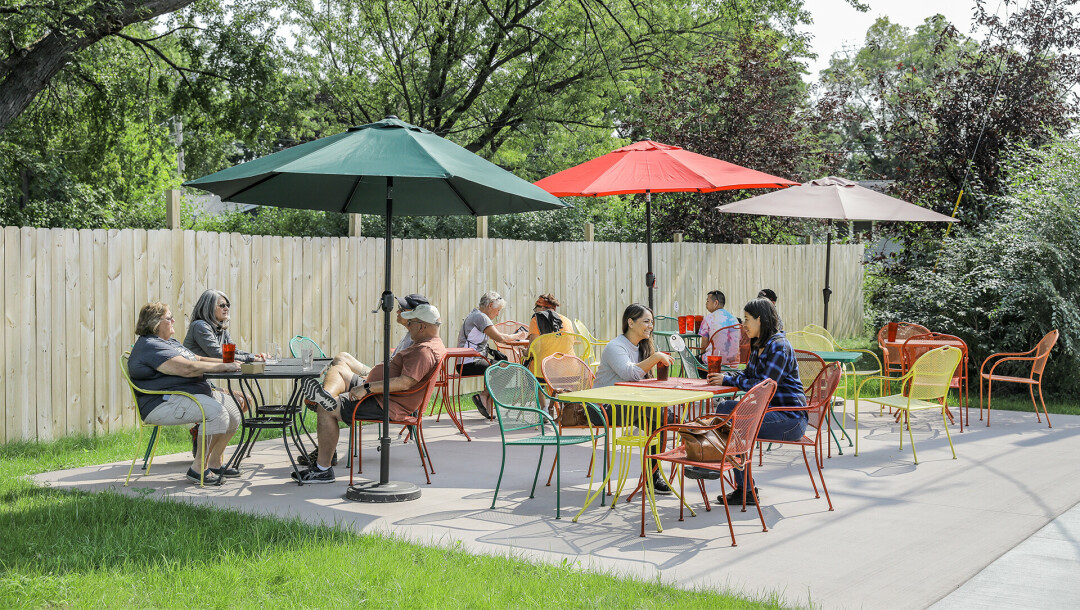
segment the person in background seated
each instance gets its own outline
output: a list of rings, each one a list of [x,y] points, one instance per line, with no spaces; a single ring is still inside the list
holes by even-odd
[[[807,411],[791,411],[784,408],[804,407],[807,403],[794,350],[779,328],[779,318],[775,308],[767,298],[759,298],[748,302],[744,308],[746,333],[751,339],[751,354],[746,369],[737,373],[711,374],[707,378],[710,384],[734,386],[745,392],[767,378],[776,381],[777,388],[759,430],[758,439],[765,442],[772,440],[785,441],[798,440],[804,435],[808,422]],[[742,504],[744,489],[758,491],[751,481],[745,481],[743,470],[733,470],[736,487],[727,497],[727,502]],[[690,478],[716,478],[714,473],[687,466],[686,475]],[[738,399],[719,402],[715,411],[719,414],[729,414],[738,403]],[[746,499],[747,504],[755,502],[754,494],[747,492]]]
[[[413,344],[399,351],[390,361],[388,375],[382,363],[374,367],[365,378],[356,375],[350,380],[348,393],[336,396],[330,395],[315,379],[307,378],[302,382],[302,392],[305,397],[322,407],[317,413],[318,454],[315,463],[300,473],[299,478],[305,483],[329,483],[335,480],[331,459],[326,457],[335,455],[340,436],[339,423],[350,424],[354,418],[365,420],[382,419],[385,413],[382,397],[384,387],[399,395],[390,397],[389,413],[391,421],[412,415],[427,405],[422,404],[425,393],[415,390],[432,376],[447,351],[439,335],[440,318],[438,310],[430,304],[423,304],[410,311],[402,313]],[[349,374],[343,366],[333,373],[339,375]]]
[[[778,322],[778,330],[783,331],[784,327],[783,320],[779,317],[777,304],[778,298],[776,292],[768,288],[764,288],[759,291],[756,298],[763,298],[769,300],[774,307],[777,308]]]
[[[717,330],[739,324],[738,319],[724,308],[726,303],[726,296],[720,290],[714,290],[707,293],[706,308],[709,313],[705,315],[698,334],[708,341]],[[707,344],[702,354],[704,363],[707,356],[722,356],[724,364],[738,362],[740,337],[741,330],[736,329],[730,329]]]
[[[494,325],[493,320],[498,318],[507,303],[497,292],[490,291],[482,294],[477,308],[473,309],[464,319],[458,336],[457,347],[473,349],[485,356],[489,355],[488,344],[489,339],[506,344],[511,341],[519,341],[525,338],[527,333],[523,330],[513,334],[504,334],[498,331]],[[457,362],[457,372],[463,376],[480,376],[484,374],[489,365],[487,361],[475,358],[459,358]],[[478,411],[485,418],[491,419],[491,398],[485,389],[471,397]]]
[[[638,381],[650,375],[654,368],[660,364],[670,366],[674,360],[669,354],[656,350],[652,337],[654,319],[652,311],[646,306],[637,303],[627,306],[622,315],[622,334],[610,341],[603,351],[593,387],[597,388],[615,385],[617,382]],[[654,465],[653,475],[655,492],[659,494],[670,494],[671,490],[664,480],[658,469]]]
[[[413,311],[417,306],[424,304],[430,304],[429,300],[423,295],[417,294],[410,294],[403,297],[396,297],[399,307],[397,311],[396,322],[402,326],[407,328],[406,320],[401,316],[405,312]],[[413,341],[407,331],[405,335],[391,353],[391,357],[399,351],[411,345]]]
[[[225,294],[219,290],[208,289],[201,294],[193,309],[190,326],[184,339],[183,346],[199,356],[221,359],[222,355],[222,344],[234,343],[228,331],[231,320],[231,303]],[[239,362],[266,360],[266,353],[253,354],[236,349],[235,360]]]
[[[556,312],[560,304],[552,293],[539,295],[534,305],[534,313],[530,322],[527,339],[531,342],[538,336],[561,330],[573,332],[574,328],[570,319]]]
[[[224,363],[219,359],[197,355],[174,339],[175,323],[169,306],[155,301],[144,306],[140,311],[135,330],[137,339],[132,347],[128,362],[129,375],[135,385],[147,391],[181,391],[193,395],[199,404],[184,396],[135,393],[142,422],[147,424],[170,425],[200,423],[205,413],[205,426],[201,427],[197,454],[185,477],[190,481],[198,484],[205,450],[207,470],[201,473],[205,484],[218,484],[222,478],[239,476],[238,470],[222,467],[223,451],[239,426],[241,415],[235,403],[230,400],[219,402],[212,394],[212,388],[202,375],[211,372],[235,372],[240,370],[240,363]]]

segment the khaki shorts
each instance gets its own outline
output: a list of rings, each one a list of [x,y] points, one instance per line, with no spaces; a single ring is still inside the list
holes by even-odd
[[[164,396],[164,401],[153,409],[144,420],[145,424],[161,425],[201,424],[205,412],[205,426],[200,426],[200,434],[212,435],[235,432],[240,422],[240,413],[233,398],[217,393],[219,397],[224,398],[223,402],[212,396],[198,394],[194,396],[198,403],[185,396],[174,394]]]

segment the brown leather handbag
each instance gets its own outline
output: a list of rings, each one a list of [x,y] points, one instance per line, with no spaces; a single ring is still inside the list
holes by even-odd
[[[706,430],[693,429],[679,430],[687,455],[687,459],[698,462],[722,462],[725,447],[732,428],[729,420],[719,427]],[[723,417],[715,416],[698,418],[689,423],[695,425],[713,427],[723,421]]]

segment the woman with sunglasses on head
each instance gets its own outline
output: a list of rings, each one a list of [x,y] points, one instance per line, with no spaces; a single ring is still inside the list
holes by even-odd
[[[745,370],[734,373],[711,373],[708,377],[709,384],[733,386],[746,391],[767,378],[777,382],[777,388],[765,414],[758,435],[758,440],[765,441],[773,440],[782,441],[798,440],[804,435],[808,422],[807,412],[784,409],[806,407],[806,397],[800,377],[795,353],[780,327],[780,320],[776,309],[768,298],[762,297],[748,302],[744,307],[746,334],[751,338],[751,353]],[[744,471],[733,470],[736,487],[727,497],[728,503],[743,504],[744,488],[747,505],[756,502],[757,490],[752,481],[744,481]],[[738,403],[738,399],[719,402],[716,411],[720,414],[729,414]],[[708,471],[699,471],[693,467],[687,467],[686,472],[689,478],[713,478]]]
[[[231,319],[231,303],[224,293],[217,290],[210,289],[203,292],[194,306],[188,331],[182,344],[197,355],[212,358],[222,358],[222,344],[234,343],[228,330]],[[265,353],[256,354],[235,350],[235,360],[239,362],[247,362],[267,359]]]

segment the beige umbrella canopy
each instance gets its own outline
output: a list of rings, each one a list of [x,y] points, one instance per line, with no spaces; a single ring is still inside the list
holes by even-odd
[[[823,290],[824,310],[824,327],[828,322],[828,305],[831,294],[829,279],[831,252],[831,220],[942,222],[956,222],[956,219],[861,186],[850,180],[830,176],[785,189],[768,193],[716,208],[719,212],[761,215],[829,219],[825,279],[825,286]]]

